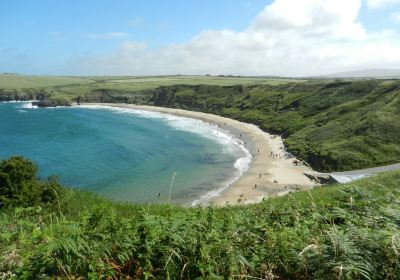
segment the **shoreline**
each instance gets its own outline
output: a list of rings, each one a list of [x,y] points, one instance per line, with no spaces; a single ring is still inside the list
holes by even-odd
[[[304,171],[312,171],[312,169],[303,165],[294,165],[295,157],[287,158],[287,154],[284,150],[283,142],[281,137],[267,133],[263,131],[255,125],[207,113],[170,108],[144,105],[125,104],[119,103],[82,103],[82,105],[106,106],[120,108],[133,109],[163,113],[183,117],[198,119],[216,125],[221,129],[227,131],[236,138],[244,142],[244,146],[252,155],[248,170],[244,172],[228,187],[214,191],[216,195],[205,203],[199,203],[199,205],[206,205],[219,206],[243,204],[257,203],[267,198],[285,195],[291,191],[306,190],[311,188],[317,184],[304,175]],[[278,156],[272,157],[271,153]]]

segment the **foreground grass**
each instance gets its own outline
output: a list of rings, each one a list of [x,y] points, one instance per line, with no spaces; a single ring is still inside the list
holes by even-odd
[[[91,279],[113,278],[136,279],[348,279],[400,279],[400,188],[400,172],[392,172],[345,185],[328,186],[279,198],[270,199],[260,204],[222,208],[194,208],[189,209],[171,205],[135,205],[114,203],[83,191],[65,190],[60,197],[60,204],[0,210],[0,278],[31,279],[63,278],[74,279],[80,278]]]

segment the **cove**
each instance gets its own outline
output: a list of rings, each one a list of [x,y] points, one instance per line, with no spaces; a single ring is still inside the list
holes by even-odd
[[[198,120],[138,110],[110,108],[99,106],[36,109],[31,107],[29,103],[0,103],[0,159],[15,155],[20,155],[30,158],[39,165],[41,178],[55,174],[59,176],[61,183],[69,187],[87,189],[113,200],[140,203],[165,203],[169,201],[169,193],[172,176],[176,172],[172,189],[171,202],[188,205],[211,192],[223,187],[241,172],[234,164],[246,155],[242,147],[237,144],[228,132],[219,131],[216,127]]]

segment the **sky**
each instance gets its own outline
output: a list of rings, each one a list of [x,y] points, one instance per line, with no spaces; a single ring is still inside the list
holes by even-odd
[[[41,75],[157,75],[183,74],[307,76],[355,70],[377,68],[400,69],[400,0],[182,0],[84,0],[1,0],[0,5],[0,72]]]

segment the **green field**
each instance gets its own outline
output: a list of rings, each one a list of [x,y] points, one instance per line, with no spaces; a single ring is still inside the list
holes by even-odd
[[[142,87],[137,89],[147,89],[153,87],[184,84],[185,85],[212,85],[225,86],[240,85],[263,84],[277,85],[297,81],[301,82],[305,80],[283,79],[271,79],[259,77],[226,77],[204,76],[173,76],[169,77],[140,77],[134,78],[128,77],[120,79],[114,79],[106,81],[111,84],[119,83],[123,83],[133,85],[137,84],[137,85]]]
[[[236,85],[252,85],[256,84],[277,85],[293,82],[295,80],[284,79],[245,78],[213,77],[200,76],[173,76],[169,77],[139,77],[135,78],[129,77],[124,77],[102,78],[95,83],[80,85],[73,85],[61,87],[57,87],[55,90],[57,95],[72,99],[78,95],[85,95],[98,90],[106,90],[114,92],[118,92],[127,96],[131,96],[136,93],[154,89],[162,86],[185,85],[190,85],[194,86],[201,85],[231,86]]]
[[[0,75],[0,100],[22,99],[25,100],[34,99],[40,94],[45,93],[47,97],[65,100],[71,100],[82,95],[88,95],[97,91],[110,91],[127,96],[140,95],[144,91],[155,89],[161,86],[184,85],[215,85],[222,86],[245,85],[263,84],[267,85],[279,85],[295,81],[302,82],[306,80],[301,80],[254,77],[225,77],[203,76],[165,76],[143,77],[106,76],[96,77],[51,77],[31,76],[9,75]]]
[[[0,74],[0,89],[17,89],[38,88],[38,89],[42,88],[59,86],[77,84],[85,84],[93,82],[92,80],[88,79],[81,78],[75,77],[67,77],[45,76],[24,76],[9,74]]]
[[[0,74],[0,89],[7,89],[46,88],[44,87],[56,88],[66,86],[87,85],[87,90],[83,87],[78,87],[83,93],[96,88],[103,87],[111,89],[124,90],[140,90],[156,88],[162,86],[167,86],[180,84],[191,85],[213,85],[226,86],[242,84],[246,85],[255,84],[266,84],[277,85],[289,82],[296,81],[300,82],[304,80],[282,79],[276,79],[257,77],[225,77],[203,76],[165,76],[143,77],[120,77],[116,76],[92,77],[68,77],[46,76],[28,76],[8,74]]]
[[[86,192],[64,189],[53,179],[41,182],[36,179],[34,166],[19,158],[0,162],[0,182],[7,182],[0,190],[0,277],[4,279],[301,279],[400,279],[400,236],[399,232],[400,208],[400,172],[392,172],[345,185],[322,187],[306,192],[293,193],[281,198],[274,198],[255,205],[218,208],[186,208],[170,205],[134,205],[114,203]]]

